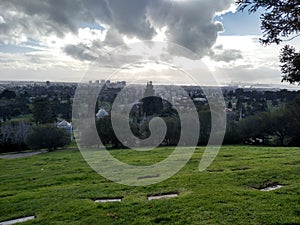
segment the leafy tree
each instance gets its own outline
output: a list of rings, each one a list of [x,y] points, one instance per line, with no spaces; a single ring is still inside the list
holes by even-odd
[[[60,129],[54,126],[55,125],[51,125],[47,124],[49,125],[39,125],[32,128],[28,135],[26,139],[26,144],[32,149],[38,149],[47,148],[49,151],[57,149],[58,147],[62,147],[70,143],[70,138],[66,131],[64,129]]]
[[[299,96],[294,99],[294,100],[287,104],[287,110],[288,110],[290,114],[290,118],[291,122],[290,123],[291,125],[289,130],[289,134],[291,137],[292,138],[291,143],[292,145],[296,145],[299,146],[300,144],[300,138],[299,140],[300,134],[300,96]]]
[[[33,103],[32,106],[32,112],[34,120],[36,123],[37,124],[42,124],[51,123],[55,121],[56,120],[56,116],[53,112],[52,105],[51,107],[51,102],[46,98],[36,98]]]
[[[282,63],[281,68],[281,70],[284,75],[282,80],[291,83],[296,83],[294,82],[300,83],[300,53],[298,52],[296,52],[296,50],[294,47],[286,45],[281,51],[280,62]]]
[[[107,116],[105,117],[100,119],[96,121],[96,123],[97,131],[103,145],[107,145],[112,144],[113,149],[114,148],[117,148],[122,147],[122,143],[120,142],[116,136],[112,126],[111,120],[111,116]]]
[[[295,130],[297,130],[297,126],[295,126],[295,117],[290,109],[282,109],[272,112],[263,112],[247,118],[242,120],[238,123],[239,133],[241,137],[243,142],[256,144],[257,140],[261,140],[263,144],[273,144],[282,146],[289,145],[293,136],[298,137],[299,133],[294,133]]]
[[[11,91],[6,89],[1,93],[0,98],[12,99],[16,98],[16,95],[14,91]]]
[[[177,145],[180,138],[181,126],[180,120],[179,117],[175,116],[171,116],[163,118],[165,121],[167,128],[166,136],[165,137],[165,141],[167,145]]]
[[[239,5],[239,10],[243,11],[247,8],[249,13],[254,13],[261,8],[266,11],[261,15],[261,28],[263,32],[263,38],[260,39],[261,43],[265,44],[265,45],[274,43],[279,44],[283,41],[288,41],[295,38],[299,36],[300,26],[300,16],[299,12],[300,0],[238,0],[235,2]],[[286,81],[290,83],[300,82],[300,53],[296,53],[296,49],[287,45],[283,48],[280,56],[280,60],[282,64],[281,68],[282,68],[283,77],[282,81]]]
[[[12,151],[28,149],[25,143],[25,141],[26,137],[31,127],[32,126],[28,124],[23,122],[18,122],[20,123],[10,123],[6,124],[1,127],[0,128],[0,141],[1,149],[4,151],[9,151],[14,150]]]
[[[259,113],[259,114],[252,116],[250,116],[246,118],[241,120],[238,125],[238,131],[240,135],[241,139],[244,143],[257,144],[257,142],[261,142],[259,140],[264,143],[266,143],[268,135],[266,122],[268,117],[268,113]]]
[[[227,108],[232,109],[233,107],[231,100],[230,102],[229,100]]]
[[[234,92],[236,97],[239,98],[244,96],[245,94],[245,93],[244,89],[240,88],[239,88],[234,91],[236,92]]]
[[[143,112],[146,113],[147,116],[151,116],[155,114],[161,114],[163,107],[163,105],[162,98],[154,96],[148,96],[150,97],[145,97],[142,99],[143,105]]]
[[[198,112],[199,119],[200,125],[200,134],[198,144],[201,145],[206,145],[208,142],[210,136],[211,130],[211,112],[208,110],[202,110]]]
[[[292,126],[291,122],[291,115],[290,111],[286,110],[281,110],[271,113],[269,113],[267,118],[266,119],[265,124],[267,131],[267,133],[276,137],[277,139],[275,144],[279,144],[280,146],[284,146],[290,133],[290,130]]]
[[[239,110],[243,108],[243,99],[239,98],[238,99],[236,105],[236,109]]]
[[[240,144],[241,142],[240,134],[238,128],[238,123],[235,121],[229,121],[226,126],[226,131],[224,139],[223,144]]]

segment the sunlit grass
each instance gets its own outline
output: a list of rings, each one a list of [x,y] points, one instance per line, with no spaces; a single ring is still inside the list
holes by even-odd
[[[204,148],[198,148],[189,162],[179,173],[165,181],[154,185],[142,187],[131,187],[111,182],[94,172],[83,159],[79,151],[75,150],[62,150],[24,158],[14,159],[0,159],[0,221],[31,215],[36,215],[37,219],[23,224],[160,224],[282,224],[300,224],[300,148],[281,148],[238,146],[227,146],[222,148],[212,165],[205,172],[199,172],[198,167]],[[135,165],[146,165],[158,162],[172,153],[173,148],[159,148],[151,152],[136,152],[132,150],[112,150],[111,154],[120,160]],[[285,186],[281,189],[270,192],[262,192],[254,188],[267,181],[274,181]],[[175,193],[180,193],[178,198],[147,201],[147,195],[163,193]],[[110,203],[96,203],[91,199],[124,197],[122,202]]]

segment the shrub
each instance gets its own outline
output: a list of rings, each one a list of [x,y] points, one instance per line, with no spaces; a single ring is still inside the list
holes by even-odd
[[[62,147],[70,143],[70,139],[68,134],[67,133],[64,129],[60,129],[56,127],[53,125],[40,125],[32,128],[32,129],[29,133],[26,139],[26,144],[32,149],[38,149],[47,148],[49,151],[57,149],[58,147]]]

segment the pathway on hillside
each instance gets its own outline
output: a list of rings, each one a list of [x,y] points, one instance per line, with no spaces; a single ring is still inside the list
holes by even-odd
[[[19,158],[31,156],[39,154],[49,152],[45,150],[41,150],[43,151],[28,152],[26,153],[18,153],[10,154],[0,155],[0,158],[3,159],[8,159]]]

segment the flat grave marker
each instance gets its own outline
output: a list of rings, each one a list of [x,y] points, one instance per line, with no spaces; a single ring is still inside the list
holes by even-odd
[[[10,225],[24,222],[29,221],[35,219],[35,216],[27,216],[29,217],[25,217],[11,220],[0,222],[0,225]]]
[[[160,195],[155,195],[149,196],[147,197],[149,201],[152,200],[160,199],[169,198],[177,197],[179,195],[176,193],[172,194],[168,194]]]

